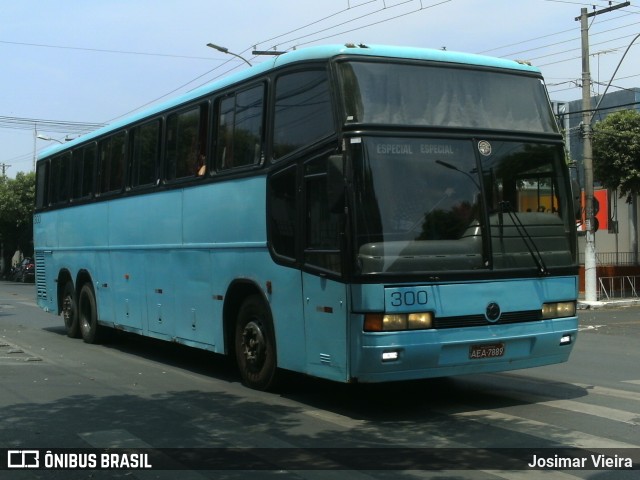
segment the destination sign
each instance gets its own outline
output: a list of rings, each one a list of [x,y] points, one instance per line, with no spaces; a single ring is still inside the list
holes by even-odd
[[[403,155],[413,155],[417,153],[424,155],[454,155],[455,153],[453,145],[449,144],[430,144],[426,143],[422,144],[408,143],[380,143],[376,145],[376,153],[380,154]]]

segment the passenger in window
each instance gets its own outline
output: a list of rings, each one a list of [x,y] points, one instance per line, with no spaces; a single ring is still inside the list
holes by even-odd
[[[206,172],[206,158],[204,154],[200,154],[196,163],[195,168],[195,175],[199,177],[204,176]]]

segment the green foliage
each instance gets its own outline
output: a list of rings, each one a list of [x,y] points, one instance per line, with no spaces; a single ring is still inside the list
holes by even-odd
[[[32,222],[35,194],[35,173],[18,173],[15,179],[0,178],[0,239],[3,243],[5,256],[11,256],[18,246],[27,254],[32,254],[32,237],[33,227]]]
[[[620,196],[640,194],[640,112],[632,110],[626,110],[613,113],[609,115],[595,126],[593,140],[593,154],[594,178],[602,182],[605,187],[619,190]]]

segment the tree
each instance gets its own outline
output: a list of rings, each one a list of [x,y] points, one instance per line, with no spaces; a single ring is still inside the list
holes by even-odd
[[[610,114],[602,121],[597,123],[594,128],[593,145],[593,155],[594,175],[595,179],[600,181],[606,188],[618,190],[620,196],[634,197],[640,194],[640,112],[633,110],[625,110]]]
[[[10,265],[10,258],[18,247],[27,255],[31,255],[33,248],[32,240],[33,236],[33,214],[35,195],[35,173],[18,173],[15,179],[9,179],[5,177],[0,177],[0,241],[3,247],[5,260],[5,265]]]

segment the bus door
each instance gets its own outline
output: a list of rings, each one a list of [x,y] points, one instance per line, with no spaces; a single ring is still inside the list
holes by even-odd
[[[347,377],[347,329],[348,307],[347,286],[339,280],[342,273],[341,240],[340,234],[343,220],[343,211],[333,211],[329,202],[328,194],[327,155],[308,161],[304,166],[302,191],[304,216],[302,237],[303,245],[303,270],[302,277],[305,320],[307,361],[309,374],[330,379],[345,381]]]

